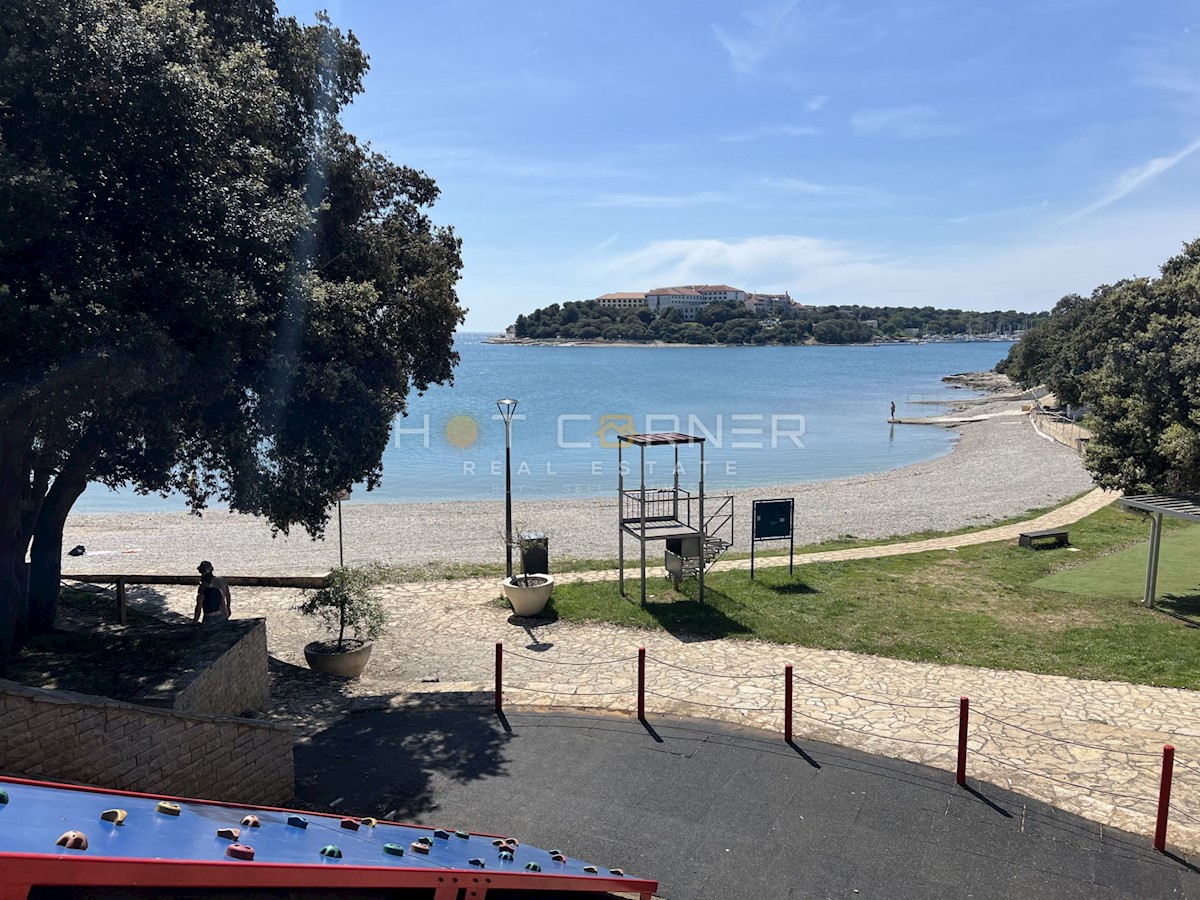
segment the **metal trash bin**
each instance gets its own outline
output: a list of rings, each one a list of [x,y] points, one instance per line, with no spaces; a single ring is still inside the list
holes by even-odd
[[[545,534],[541,532],[521,532],[518,537],[522,572],[528,574],[549,574],[548,551],[548,540]]]

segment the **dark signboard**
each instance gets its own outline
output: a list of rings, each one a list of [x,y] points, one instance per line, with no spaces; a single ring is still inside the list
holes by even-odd
[[[780,499],[776,500],[758,500],[753,502],[753,540],[764,540],[789,538],[792,534],[794,499]]]

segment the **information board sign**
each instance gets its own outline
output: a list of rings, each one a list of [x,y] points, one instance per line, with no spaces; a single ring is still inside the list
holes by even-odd
[[[794,560],[792,554],[794,550],[794,498],[753,500],[750,574],[752,579],[754,574],[754,550],[757,541],[789,539],[789,574],[793,572]]]

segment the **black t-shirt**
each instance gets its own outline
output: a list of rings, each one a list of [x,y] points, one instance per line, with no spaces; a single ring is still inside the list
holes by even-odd
[[[224,608],[223,595],[221,591],[214,586],[208,586],[203,589],[202,609],[205,615],[222,612]]]

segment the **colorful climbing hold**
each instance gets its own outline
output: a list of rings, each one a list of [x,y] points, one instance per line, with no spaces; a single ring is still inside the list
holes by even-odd
[[[177,816],[181,815],[181,808],[178,804],[168,801],[160,801],[156,807],[156,811],[164,815]]]
[[[308,821],[304,816],[298,815],[289,815],[286,823],[288,826],[297,827],[302,829],[306,829],[308,825]]]
[[[455,836],[462,839],[470,839],[470,833],[466,831],[462,830],[455,831]]]
[[[341,820],[341,828],[356,831],[360,828],[360,824],[358,820],[351,818],[345,818]]]
[[[226,855],[232,858],[244,860],[253,860],[255,852],[251,846],[237,843],[233,843],[228,846],[226,850]]]
[[[103,811],[100,816],[101,820],[111,822],[117,825],[123,825],[127,816],[127,810],[115,808]]]
[[[566,855],[556,851],[551,853],[551,859],[556,862],[562,863],[566,863]]]
[[[534,862],[530,862],[525,865],[525,869],[529,871],[536,872],[541,872],[541,867],[539,863]]]
[[[378,824],[378,819],[371,817],[364,817],[361,821],[361,825],[372,828],[376,827]]]
[[[261,821],[257,815],[249,814],[244,816],[240,823],[242,827],[251,828],[261,827]]]
[[[625,874],[623,869],[617,868],[613,868],[615,869],[610,869],[610,873],[614,875],[622,876]]]
[[[401,845],[393,843],[385,843],[383,846],[384,853],[399,856],[404,856],[404,849]]]
[[[229,827],[223,827],[218,829],[216,833],[219,838],[236,841],[240,836],[241,832],[239,828]]]
[[[468,861],[469,865],[476,866],[481,868],[485,867],[485,861],[481,858],[473,858]]]
[[[6,790],[0,788],[0,804],[7,804],[9,801],[9,796]]]
[[[81,832],[72,830],[63,833],[56,841],[56,845],[64,847],[68,849],[83,850],[88,850],[88,842],[86,836]]]
[[[513,861],[513,853],[508,850],[501,850],[499,853],[499,859],[502,861]]]
[[[428,844],[423,843],[419,840],[414,842],[410,845],[410,849],[415,852],[423,854],[427,854],[430,852],[430,848]]]
[[[450,836],[450,832],[444,829],[435,829],[432,835],[436,838],[443,839],[448,839]]]
[[[583,867],[583,871],[589,874],[597,874],[598,870],[596,866],[590,865],[586,865]]]
[[[433,842],[432,838],[428,836],[423,836],[418,838],[416,842],[428,847],[432,846]]]
[[[321,848],[319,852],[323,857],[339,859],[342,858],[342,852],[336,845],[330,844]]]

